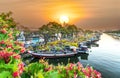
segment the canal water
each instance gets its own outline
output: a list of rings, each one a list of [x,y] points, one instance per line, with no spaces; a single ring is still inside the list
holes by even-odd
[[[77,63],[79,61],[85,66],[89,65],[90,66],[91,66],[98,71],[101,72],[102,76],[102,78],[120,78],[120,41],[115,39],[110,36],[106,34],[102,34],[100,39],[97,43],[97,45],[92,45],[91,50],[90,48],[90,53],[88,54],[82,54],[76,57],[74,57],[67,59],[66,58],[58,59],[49,60],[50,63],[52,63],[56,64],[62,62],[64,63],[62,64],[67,64],[68,62],[72,62]]]
[[[100,46],[98,47],[91,47],[91,51],[93,51],[89,53],[88,60],[84,60],[80,59],[79,60],[84,66],[88,64],[94,68],[102,73],[103,78],[120,78],[120,41],[115,39],[110,36],[106,34],[104,34],[101,36],[101,40],[100,40],[96,43]]]

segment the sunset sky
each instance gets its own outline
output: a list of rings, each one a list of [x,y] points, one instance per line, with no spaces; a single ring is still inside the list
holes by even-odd
[[[33,29],[38,28],[44,24],[46,24],[51,21],[55,21],[60,23],[60,21],[59,20],[61,15],[65,15],[68,16],[70,25],[71,24],[74,24],[80,27],[87,29],[120,29],[120,0],[0,0],[0,13],[3,12],[13,11],[13,15],[14,19],[22,25],[29,27]]]

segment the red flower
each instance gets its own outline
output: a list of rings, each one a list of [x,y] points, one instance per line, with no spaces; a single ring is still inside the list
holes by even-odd
[[[51,65],[50,67],[44,69],[44,71],[48,71],[52,70],[52,69]]]
[[[8,32],[4,29],[0,31],[1,33],[6,34]]]
[[[6,64],[7,63],[10,61],[10,56],[14,54],[11,52],[0,52],[0,59],[4,59]]]
[[[24,44],[22,43],[18,44],[23,47],[24,47]]]
[[[69,70],[72,70],[74,66],[74,64],[70,63]]]
[[[7,48],[12,48],[14,46],[10,45],[7,45]]]
[[[19,55],[14,55],[13,57],[16,59],[20,59],[22,57]]]
[[[17,71],[13,73],[13,77],[15,78],[19,76],[19,71],[18,73]]]
[[[7,28],[9,26],[5,25],[1,28]]]
[[[4,44],[6,43],[2,40],[0,43],[0,44]]]
[[[22,53],[26,52],[25,51],[25,48],[23,48],[19,51]]]
[[[13,77],[15,78],[19,76],[20,76],[20,73],[21,75],[24,69],[24,65],[25,64],[21,63],[19,64],[18,65],[18,71],[17,71],[13,73]]]
[[[16,44],[18,44],[18,41],[13,42]]]

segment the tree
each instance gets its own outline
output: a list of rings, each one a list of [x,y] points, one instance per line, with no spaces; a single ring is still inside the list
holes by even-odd
[[[67,25],[68,35],[68,36],[72,37],[71,36],[73,37],[75,35],[76,36],[78,32],[78,28],[74,25]]]
[[[48,40],[53,37],[56,37],[55,34],[61,33],[62,26],[59,24],[55,22],[49,22],[48,24],[44,25],[43,26],[39,28],[39,33],[43,35],[45,42],[46,45],[48,41]]]
[[[66,24],[63,28],[61,24],[55,22],[50,22],[48,24],[44,25],[42,27],[39,28],[39,33],[42,34],[45,40],[45,43],[47,43],[48,39],[52,38],[52,37],[56,37],[57,40],[57,37],[60,32],[62,35],[61,35],[61,38],[68,38],[68,37],[72,37],[72,38],[75,36],[76,38],[77,34],[78,34],[79,30],[76,25],[69,25],[69,24]],[[55,35],[55,34],[57,34]],[[57,36],[56,35],[57,35]]]
[[[55,33],[60,33],[62,31],[60,30],[62,26],[59,24],[55,22],[49,22],[47,25],[50,28],[54,35]],[[54,32],[53,31],[54,31]]]

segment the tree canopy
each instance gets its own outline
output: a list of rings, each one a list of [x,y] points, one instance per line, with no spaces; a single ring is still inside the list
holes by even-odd
[[[76,25],[65,24],[67,25],[63,26],[60,24],[56,22],[49,22],[49,23],[44,25],[39,28],[39,33],[43,35],[46,42],[47,40],[48,42],[48,39],[54,36],[57,36],[55,35],[60,33],[61,34],[61,38],[69,37],[73,37],[73,35],[77,35],[78,31],[79,33],[79,27],[78,29]],[[82,31],[81,29],[80,31]],[[46,38],[47,38],[47,39],[46,40]]]

